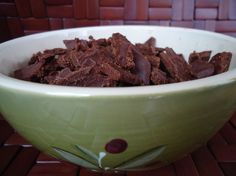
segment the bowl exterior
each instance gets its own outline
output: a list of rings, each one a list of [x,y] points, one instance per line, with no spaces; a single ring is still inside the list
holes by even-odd
[[[147,168],[154,164],[156,166],[164,165],[173,161],[202,145],[206,143],[209,138],[227,121],[235,109],[236,101],[235,93],[236,87],[236,81],[224,85],[212,87],[206,87],[201,89],[158,94],[143,95],[137,96],[92,96],[82,97],[60,96],[26,92],[0,87],[0,110],[14,128],[34,145],[44,152],[56,157],[62,159],[93,169],[120,170],[134,170]]]
[[[43,33],[13,40],[0,45],[0,112],[5,116],[7,121],[23,136],[42,151],[58,158],[95,170],[136,170],[162,166],[171,162],[192,151],[205,143],[229,119],[236,107],[236,69],[231,69],[236,67],[235,53],[236,49],[236,40],[222,35],[190,29],[141,26],[116,26],[114,27],[100,27],[72,29]],[[157,38],[158,47],[173,47],[178,53],[183,53],[186,59],[191,51],[213,50],[213,54],[224,51],[232,51],[233,57],[229,72],[209,78],[170,85],[151,86],[135,88],[97,88],[93,89],[52,86],[24,82],[4,76],[16,69],[36,52],[49,48],[64,47],[62,40],[78,37],[85,40],[91,35],[97,38],[108,38],[114,31],[122,33],[133,43],[146,41],[151,36]]]

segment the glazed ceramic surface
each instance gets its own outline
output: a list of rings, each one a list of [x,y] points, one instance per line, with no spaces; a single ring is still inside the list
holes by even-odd
[[[0,45],[0,111],[14,128],[34,145],[44,152],[61,159],[89,168],[97,170],[136,170],[162,166],[179,158],[206,143],[211,136],[224,125],[235,109],[236,105],[236,39],[213,33],[189,29],[157,27],[151,26],[115,26],[113,27],[98,27],[64,30],[44,33],[25,37],[13,40]],[[76,37],[87,39],[89,35],[99,38],[111,36],[115,32],[120,32],[133,42],[143,42],[152,36],[157,37],[157,45],[161,47],[167,46],[172,47],[178,52],[183,53],[186,58],[193,51],[213,50],[213,54],[224,51],[231,51],[233,55],[230,71],[216,76],[187,82],[156,86],[120,88],[88,88],[55,86],[32,83],[15,79],[8,76],[13,70],[26,63],[34,52],[57,47],[64,47],[62,39],[72,39]]]

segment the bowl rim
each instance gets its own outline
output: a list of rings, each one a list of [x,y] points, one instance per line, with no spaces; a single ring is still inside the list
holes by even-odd
[[[221,74],[205,78],[194,80],[176,83],[165,84],[161,85],[138,86],[130,87],[78,87],[64,86],[43,84],[20,80],[5,75],[0,72],[0,88],[3,88],[21,91],[29,93],[34,93],[47,95],[58,96],[86,97],[91,96],[131,96],[156,94],[171,93],[182,91],[201,89],[209,88],[232,83],[232,82],[236,82],[236,68],[233,69]],[[103,26],[85,27],[66,29],[45,32],[17,38],[0,44],[0,48],[5,47],[12,44],[16,42],[20,42],[23,40],[27,40],[33,37],[44,37],[48,35],[55,34],[59,34],[63,32],[71,32],[79,30],[90,30],[114,28],[131,28],[135,29],[139,28],[148,29],[153,29],[157,28],[162,29],[167,29],[171,31],[185,31],[209,35],[231,41],[236,43],[236,38],[213,32],[196,29],[177,27],[154,26],[150,25],[117,25],[115,26]]]

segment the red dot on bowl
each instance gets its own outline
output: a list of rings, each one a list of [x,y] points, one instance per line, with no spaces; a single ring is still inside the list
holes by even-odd
[[[122,139],[114,139],[110,141],[106,144],[105,149],[107,152],[114,154],[122,153],[123,152],[127,149],[128,145],[126,141]]]

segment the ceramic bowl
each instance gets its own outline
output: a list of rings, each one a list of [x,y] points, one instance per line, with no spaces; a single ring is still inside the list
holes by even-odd
[[[110,26],[106,27],[93,27],[64,30],[42,33],[16,39],[0,44],[0,111],[11,125],[24,137],[40,150],[57,158],[68,161],[95,170],[136,170],[162,166],[174,161],[202,145],[219,130],[230,117],[234,111],[236,106],[236,39],[219,34],[191,29],[159,27],[151,26]],[[114,88],[87,88],[45,85],[18,80],[8,76],[11,72],[29,59],[33,53],[46,49],[58,47],[64,47],[62,39],[72,39],[76,37],[87,39],[89,35],[99,38],[107,38],[115,32],[119,32],[126,36],[132,42],[143,42],[153,35],[157,40],[157,45],[161,47],[173,47],[177,52],[184,53],[185,58],[193,51],[213,50],[213,54],[224,51],[229,51],[234,53],[229,72],[207,78],[185,82],[153,86]]]

